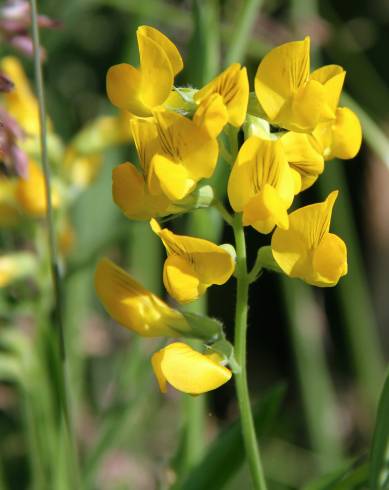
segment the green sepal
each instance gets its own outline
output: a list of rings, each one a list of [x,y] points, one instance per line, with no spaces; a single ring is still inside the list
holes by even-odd
[[[263,268],[274,271],[279,273],[283,272],[278,265],[273,256],[271,246],[263,246],[258,250],[257,254],[257,258],[256,262],[258,262],[261,268]]]
[[[241,368],[235,358],[233,345],[227,340],[223,338],[214,343],[208,347],[213,351],[221,355],[228,364],[231,369],[233,373],[237,374],[241,372]]]
[[[182,312],[185,319],[190,326],[190,330],[186,332],[182,332],[182,337],[195,338],[200,339],[208,343],[216,342],[220,339],[224,338],[223,325],[220,321],[214,318],[209,317],[190,312]]]

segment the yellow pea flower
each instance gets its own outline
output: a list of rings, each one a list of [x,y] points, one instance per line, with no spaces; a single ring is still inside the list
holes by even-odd
[[[150,156],[143,159],[147,161],[147,171],[149,191],[153,194],[158,194],[162,192],[170,201],[177,201],[184,198],[195,189],[197,182],[202,179],[211,177],[216,166],[218,155],[218,146],[217,141],[209,136],[205,130],[198,126],[192,121],[176,113],[164,111],[156,111],[154,115],[155,121],[143,122],[150,127],[148,131],[139,132],[139,138],[141,145]],[[137,123],[132,121],[130,126],[135,127]],[[158,135],[155,139],[155,130]]]
[[[213,80],[195,94],[194,99],[200,106],[204,102],[209,105],[209,101],[205,102],[212,94],[218,94],[221,98],[227,112],[228,121],[232,126],[240,127],[243,123],[245,119],[247,110],[249,94],[249,86],[246,68],[237,63],[231,65]],[[212,120],[213,115],[210,111],[207,116]],[[217,114],[217,118],[220,119],[220,108]]]
[[[360,122],[356,114],[351,110],[345,107],[336,109],[336,116],[334,121],[327,123],[322,123],[316,127],[312,134],[325,160],[330,160],[334,158],[346,159],[350,159],[355,157],[359,150],[362,142],[362,130]]]
[[[28,134],[35,136],[39,134],[39,114],[38,105],[22,66],[18,59],[12,56],[7,56],[1,60],[0,66],[4,73],[15,83],[15,89],[3,94],[6,109],[10,114]]]
[[[106,83],[108,96],[112,104],[133,114],[140,117],[152,116],[152,110],[166,101],[172,90],[175,75],[181,71],[183,67],[182,59],[176,47],[166,36],[156,29],[149,26],[142,26],[137,29],[137,37],[140,61],[140,67],[136,68],[129,64],[123,63],[113,66],[108,70]]]
[[[339,191],[332,191],[324,202],[306,206],[292,212],[289,216],[289,229],[285,230],[278,228],[274,232],[271,243],[273,256],[280,268],[289,276],[293,278],[299,278],[310,284],[323,287],[335,286],[340,278],[347,273],[347,250],[344,241],[336,235],[329,232],[332,210]]]
[[[258,231],[266,234],[271,232],[276,225],[288,229],[288,219],[287,210],[292,203],[295,191],[295,181],[287,160],[280,140],[268,140],[259,138],[251,135],[245,142],[240,149],[235,163],[231,172],[228,184],[228,194],[231,206],[237,212],[243,212],[243,222],[245,226],[251,225]]]
[[[46,197],[44,177],[40,166],[34,161],[30,159],[28,167],[28,175],[26,179],[19,178],[16,186],[15,195],[18,203],[22,211],[26,214],[33,217],[42,217],[46,212]],[[60,195],[57,188],[54,185],[52,195],[52,203],[54,207],[58,207],[60,203]]]
[[[335,119],[335,111],[343,84],[345,75],[344,71],[340,66],[334,65],[324,66],[310,74],[310,38],[306,37],[303,41],[289,42],[273,49],[262,60],[258,68],[255,79],[255,91],[257,98],[271,123],[278,125],[289,130],[306,132],[311,131],[320,123]]]
[[[118,323],[142,336],[149,337],[170,336],[177,337],[183,332],[190,331],[190,327],[181,313],[171,308],[159,298],[143,287],[121,268],[108,259],[104,258],[98,262],[94,280],[96,293],[108,314]]]
[[[166,249],[168,256],[164,264],[163,277],[164,285],[171,296],[181,303],[190,302],[200,297],[208,287],[214,284],[220,285],[225,283],[231,277],[235,266],[233,257],[224,249],[207,240],[185,236],[177,235],[167,229],[162,229],[154,218],[150,223],[152,229],[161,239]]]
[[[230,380],[232,375],[231,371],[221,364],[221,358],[216,354],[204,355],[185,344],[180,342],[175,342],[153,354],[151,361],[153,369],[159,385],[161,392],[166,393],[168,383],[178,390],[193,395],[198,395],[216,389]]]
[[[324,169],[324,159],[322,154],[319,150],[317,145],[310,134],[289,131],[280,137],[285,154],[291,168],[295,172],[294,176],[296,180],[296,186],[295,193],[305,190],[315,182]]]

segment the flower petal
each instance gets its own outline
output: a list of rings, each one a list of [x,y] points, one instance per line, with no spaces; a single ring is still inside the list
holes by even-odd
[[[158,30],[152,27],[148,26],[140,26],[137,31],[138,31],[140,35],[147,37],[151,39],[163,49],[171,65],[174,76],[178,74],[183,68],[183,62],[180,54],[177,48],[171,40],[166,36]]]
[[[234,126],[238,127],[242,125],[246,116],[249,94],[249,86],[246,68],[237,63],[231,65],[219,75],[195,94],[195,101],[199,103],[213,94],[219,94],[222,98],[227,110],[228,116],[228,122]]]
[[[164,264],[163,275],[163,280],[165,287],[169,294],[180,303],[187,303],[198,299],[204,292],[207,286],[201,283],[193,267],[187,259],[177,255],[171,255],[166,260]]]
[[[330,159],[334,158],[349,159],[354,158],[359,151],[362,141],[362,130],[360,122],[355,113],[346,107],[344,108],[338,108],[336,112],[336,120],[332,127],[332,140],[331,151],[327,158]]]
[[[287,229],[289,225],[289,221],[287,211],[287,207],[284,200],[279,195],[275,188],[269,184],[265,184],[262,191],[252,198],[244,208],[243,217],[243,223],[245,226],[250,225],[252,226],[261,233],[266,234],[270,233],[276,225],[283,229]]]
[[[224,128],[228,121],[228,112],[221,95],[214,93],[203,99],[199,105],[193,117],[193,122],[200,127],[204,128],[205,130],[211,138],[216,138]]]
[[[112,174],[112,190],[114,202],[118,205],[128,218],[136,220],[147,220],[154,216],[162,215],[167,212],[170,202],[164,195],[157,195],[155,196],[148,194],[143,176],[136,168],[133,164],[127,162],[120,165],[113,169]]]
[[[182,165],[173,162],[163,155],[158,154],[153,157],[151,167],[152,171],[158,180],[160,188],[165,195],[172,201],[177,201],[182,199],[190,193],[194,189],[196,182],[191,178],[186,168]],[[149,182],[151,192],[154,192],[155,187]]]
[[[173,68],[163,47],[155,40],[148,36],[144,30],[138,29],[137,33],[140,61],[141,87],[139,95],[140,99],[147,107],[152,108],[159,106],[167,99],[173,88],[174,76]]]
[[[190,394],[196,395],[210,391],[219,387],[228,381],[232,375],[231,371],[208,357],[196,351],[184,343],[176,342],[169,345],[153,355],[152,364],[161,388],[165,388],[166,381],[179,391]]]
[[[341,66],[337,65],[326,65],[312,72],[310,78],[319,82],[324,86],[328,105],[329,105],[331,111],[335,112],[338,105],[340,96],[343,86],[346,73]]]
[[[324,170],[324,161],[323,157],[312,144],[312,138],[308,134],[289,131],[283,135],[280,139],[290,166],[300,174],[301,178],[301,191],[304,190],[314,183],[317,178]]]
[[[292,42],[284,44],[271,50],[262,60],[258,68],[255,79],[255,92],[259,102],[270,119],[275,120],[286,101],[301,87],[308,81],[310,68],[310,40],[308,36],[302,41]]]
[[[190,330],[189,326],[181,313],[171,308],[161,300],[143,287],[122,269],[106,258],[102,258],[98,263],[95,274],[95,287],[97,294],[105,309],[114,320],[125,327],[143,336],[149,337],[168,336],[177,336],[180,332]]]
[[[138,69],[135,68],[131,65],[125,63],[121,63],[110,67],[107,73],[106,82],[106,88],[108,97],[112,104],[121,109],[127,110],[133,114],[142,117],[151,116],[150,108],[145,105],[140,99],[141,81],[141,75]]]
[[[347,249],[343,240],[335,234],[330,233],[326,233],[322,239],[318,247],[315,249],[312,260],[313,269],[318,274],[317,285],[321,285],[332,286],[336,285],[341,277],[347,274]]]
[[[275,121],[279,125],[290,130],[308,132],[313,130],[319,123],[331,120],[335,118],[335,114],[327,103],[325,87],[315,80],[309,80],[305,85],[298,89],[282,108]]]

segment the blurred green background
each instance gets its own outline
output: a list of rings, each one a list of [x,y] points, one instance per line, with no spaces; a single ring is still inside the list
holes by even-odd
[[[201,86],[233,60],[247,65],[252,91],[254,75],[261,57],[273,46],[310,35],[313,43],[312,65],[338,63],[347,71],[345,92],[353,99],[344,101],[360,115],[366,138],[359,154],[353,161],[327,163],[324,176],[302,196],[302,204],[318,201],[335,188],[342,192],[334,210],[333,229],[344,238],[349,248],[349,273],[334,290],[321,290],[265,272],[250,293],[249,380],[253,401],[271,397],[261,440],[265,468],[272,490],[300,488],[323,473],[361,463],[362,473],[372,435],[378,396],[382,387],[389,352],[388,309],[389,233],[389,144],[386,139],[389,120],[389,70],[387,60],[389,5],[386,0],[343,2],[332,1],[230,0],[165,1],[103,0],[39,1],[39,11],[62,21],[61,29],[42,32],[42,42],[49,56],[44,66],[48,112],[58,133],[68,142],[88,121],[101,114],[116,114],[105,94],[105,73],[110,66],[121,61],[137,65],[136,27],[143,24],[153,25],[171,38],[183,54],[185,69],[175,84]],[[72,410],[77,433],[84,488],[150,490],[170,487],[183,458],[185,415],[182,398],[174,391],[162,397],[152,376],[149,358],[159,341],[143,341],[111,322],[98,303],[92,281],[96,259],[109,254],[152,291],[164,295],[161,277],[163,253],[159,242],[145,224],[127,221],[111,199],[111,169],[119,163],[136,158],[130,144],[105,151],[102,172],[70,210],[76,233],[76,243],[65,269],[65,321]],[[11,381],[0,384],[0,421],[1,489],[31,489],[31,475],[20,392]],[[233,381],[206,397],[204,437],[210,441],[238,415]],[[225,322],[227,334],[232,338],[234,285],[232,280],[227,286],[209,289],[207,311]],[[251,488],[241,450],[231,456],[237,467],[230,471],[222,460],[217,471],[226,473],[229,480],[204,487],[198,474],[191,488]],[[199,212],[190,221],[199,236],[209,237],[210,227],[221,243],[232,242],[232,235],[213,215]],[[268,243],[268,239],[248,229],[249,260],[252,264],[258,247]],[[2,304],[17,309],[19,289],[3,292]],[[30,319],[27,305],[16,317],[15,328],[23,330]],[[328,488],[368,488],[361,477],[343,487]],[[181,232],[187,224],[188,217],[173,224]],[[24,66],[33,80],[32,61],[24,60]],[[6,45],[2,46],[2,55],[12,52]],[[52,488],[73,488],[60,483]]]

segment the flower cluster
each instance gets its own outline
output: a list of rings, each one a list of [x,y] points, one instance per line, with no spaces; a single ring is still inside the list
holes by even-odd
[[[110,67],[107,76],[107,89],[109,100],[129,117],[131,134],[140,160],[137,164],[125,162],[113,170],[113,199],[129,219],[150,221],[151,229],[160,237],[167,253],[163,271],[163,281],[168,292],[178,303],[187,303],[200,297],[210,285],[222,285],[234,274],[235,258],[232,246],[219,246],[204,239],[178,235],[159,225],[156,219],[169,215],[182,214],[200,206],[215,205],[231,225],[238,216],[244,226],[250,226],[262,234],[273,233],[271,238],[272,268],[316,286],[334,286],[347,271],[347,251],[342,239],[329,231],[332,210],[339,191],[332,191],[324,202],[310,205],[290,212],[296,195],[311,186],[325,169],[325,162],[333,158],[349,159],[357,155],[363,136],[358,118],[350,109],[338,106],[346,72],[338,65],[325,66],[310,72],[310,39],[287,43],[270,51],[260,63],[254,81],[255,92],[251,93],[246,69],[235,62],[201,89],[174,87],[174,78],[183,68],[182,58],[174,44],[164,35],[153,27],[143,26],[137,29],[140,67],[124,63]],[[99,263],[96,274],[96,290],[105,308],[117,321],[143,336],[196,337],[193,320],[169,307],[139,285],[123,271],[105,259]],[[209,337],[203,354],[180,342],[173,342],[153,356],[152,364],[161,389],[165,389],[166,381],[185,392],[194,393],[207,391],[227,381],[231,372],[223,365],[232,360],[220,355],[215,345],[221,340]],[[212,177],[219,160],[231,166],[226,190],[233,216],[214,198],[206,180]],[[235,151],[238,133],[243,128],[244,143]],[[186,327],[179,322],[185,317]]]

